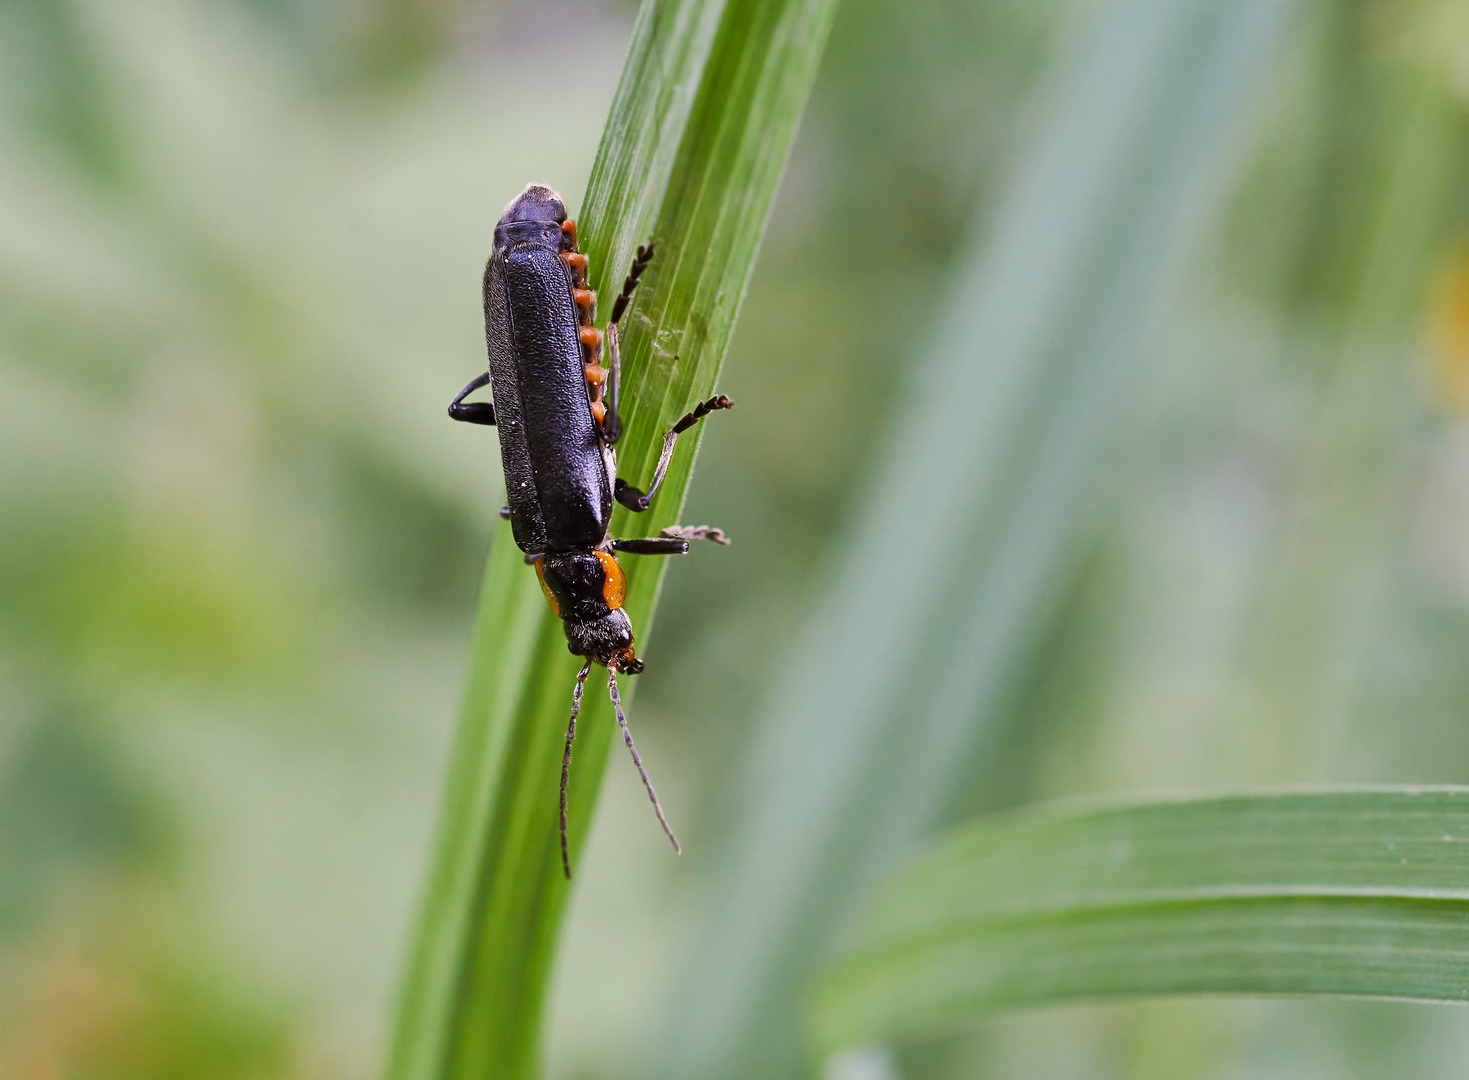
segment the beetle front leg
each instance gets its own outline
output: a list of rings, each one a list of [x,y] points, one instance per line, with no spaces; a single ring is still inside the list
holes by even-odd
[[[689,543],[686,539],[660,536],[661,537],[643,538],[615,539],[610,543],[613,550],[621,553],[651,555],[670,555],[687,554],[689,550]]]
[[[722,546],[729,546],[732,542],[721,528],[704,525],[696,526],[671,526],[661,530],[659,536],[663,538],[678,538],[686,541],[704,539]]]
[[[453,400],[448,409],[448,414],[452,420],[494,427],[496,423],[493,403],[464,403],[463,399],[471,393],[487,385],[490,379],[488,372],[479,375],[466,386]]]
[[[615,551],[633,554],[687,554],[692,540],[706,540],[727,547],[732,543],[721,528],[704,525],[692,526],[671,526],[661,530],[657,537],[629,539],[614,539],[610,544]]]
[[[717,395],[701,403],[679,420],[664,436],[663,445],[652,483],[646,493],[634,487],[621,478],[617,478],[614,487],[614,496],[619,503],[639,513],[647,510],[667,471],[678,436],[711,412],[731,408],[734,402],[725,395]]]

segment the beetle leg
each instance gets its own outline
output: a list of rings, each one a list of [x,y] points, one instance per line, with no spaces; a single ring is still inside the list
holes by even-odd
[[[448,409],[448,414],[452,420],[490,426],[494,426],[496,422],[493,403],[463,403],[463,399],[471,393],[489,384],[489,375],[487,371],[479,375],[466,386],[453,400]]]
[[[721,528],[704,525],[696,526],[670,526],[660,531],[659,536],[665,538],[678,538],[686,541],[704,539],[726,547],[732,543]]]
[[[639,245],[636,256],[619,294],[614,302],[611,316],[609,320],[609,327],[618,323],[628,306],[641,276],[653,257],[656,244],[651,240],[647,245]]]
[[[664,436],[662,448],[651,486],[645,494],[619,477],[614,486],[614,496],[619,503],[637,512],[647,510],[666,473],[679,435],[691,427],[710,412],[730,408],[735,403],[725,395],[717,395],[701,403],[679,420]]]
[[[608,361],[606,381],[603,390],[603,400],[605,411],[601,423],[603,440],[609,446],[614,445],[620,438],[622,431],[618,405],[618,394],[620,378],[620,337],[615,323],[609,323],[604,339]]]
[[[604,442],[609,446],[615,445],[622,432],[618,403],[618,393],[620,374],[620,358],[618,324],[626,310],[641,277],[654,255],[655,245],[651,240],[647,245],[640,245],[621,291],[615,300],[605,334],[609,372],[604,391],[605,412],[600,421]]]
[[[614,539],[611,543],[613,550],[631,554],[656,555],[667,555],[686,554],[689,550],[689,542],[682,538],[660,537],[646,538]]]

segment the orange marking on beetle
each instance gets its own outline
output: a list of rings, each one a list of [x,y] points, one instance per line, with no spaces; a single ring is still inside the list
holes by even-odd
[[[585,288],[586,284],[586,271],[588,264],[587,255],[573,251],[564,251],[560,253],[560,257],[573,272],[573,290]]]
[[[589,385],[596,387],[599,391],[605,383],[608,376],[608,370],[597,363],[584,365],[585,376]]]
[[[603,599],[611,610],[619,610],[623,605],[626,593],[626,581],[622,569],[612,554],[604,551],[595,551],[594,553],[602,564],[604,572]]]
[[[595,400],[590,403],[591,411],[595,421],[599,426],[603,423],[606,413],[606,406],[601,400]]]
[[[590,319],[592,309],[596,301],[596,293],[586,289],[574,289],[573,294],[573,300],[582,310],[584,318]]]
[[[559,602],[547,583],[543,572],[544,554],[535,560],[533,564],[542,590],[553,612],[560,618],[561,612]]]
[[[577,243],[577,228],[575,219],[567,219],[560,226],[562,233],[569,237],[574,248]]]
[[[600,347],[602,340],[602,333],[594,327],[587,326],[579,329],[579,339],[582,345],[594,350]]]

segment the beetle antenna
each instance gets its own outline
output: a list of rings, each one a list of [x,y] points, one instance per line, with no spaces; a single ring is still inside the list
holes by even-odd
[[[585,682],[588,677],[592,661],[588,659],[577,676],[573,697],[568,730],[566,735],[560,786],[560,840],[563,868],[567,881],[572,878],[568,850],[567,795],[573,743],[576,732],[576,721],[581,705]]]
[[[619,695],[616,680],[616,668],[614,664],[609,664],[609,678],[608,685],[609,693],[623,738],[641,778],[659,821],[677,853],[681,854],[681,847],[677,838],[668,823],[646,771],[633,743]]]

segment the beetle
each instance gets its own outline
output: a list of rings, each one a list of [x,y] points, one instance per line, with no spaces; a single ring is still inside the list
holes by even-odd
[[[564,874],[571,877],[567,840],[567,791],[572,748],[585,683],[594,662],[608,668],[608,691],[620,729],[657,816],[676,852],[681,850],[634,745],[618,693],[617,673],[639,674],[645,665],[635,654],[633,628],[622,607],[627,584],[616,554],[685,554],[694,538],[729,544],[722,530],[706,526],[674,527],[648,538],[611,538],[610,527],[614,501],[636,512],[646,512],[666,473],[679,435],[711,412],[729,409],[734,402],[720,394],[701,402],[666,431],[652,481],[645,493],[618,476],[614,448],[623,432],[617,406],[620,366],[618,326],[655,251],[653,242],[639,247],[603,332],[595,329],[596,295],[587,288],[587,256],[578,250],[576,227],[557,192],[543,185],[531,184],[508,205],[497,225],[482,284],[489,368],[464,387],[448,407],[452,420],[497,427],[508,502],[501,510],[527,563],[533,565],[552,610],[562,619],[570,652],[585,658],[574,687],[560,783],[560,839]],[[489,384],[493,403],[464,400]],[[605,343],[608,366],[601,365]]]

